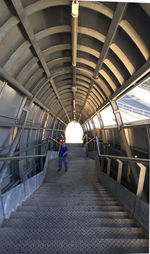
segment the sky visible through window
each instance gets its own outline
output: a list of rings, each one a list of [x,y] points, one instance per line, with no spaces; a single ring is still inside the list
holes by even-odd
[[[119,99],[117,101],[118,106],[121,114],[122,120],[124,124],[137,122],[142,121],[150,121],[150,78],[148,78],[148,79],[138,86],[133,89],[125,95],[123,96]],[[109,106],[100,112],[104,125],[105,126],[107,126],[116,125],[116,121],[111,106]],[[96,128],[100,128],[99,121],[97,116],[93,116],[93,120]],[[87,121],[90,125],[91,127],[91,122]],[[86,126],[89,130],[88,123]],[[90,128],[90,129],[94,129],[92,128],[94,127]]]
[[[147,120],[150,119],[150,78],[149,78],[142,84],[137,87],[136,87],[120,99],[117,102],[119,107],[123,122],[125,123],[143,120]]]

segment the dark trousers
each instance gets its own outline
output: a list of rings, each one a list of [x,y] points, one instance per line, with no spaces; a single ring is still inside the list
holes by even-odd
[[[63,161],[65,165],[65,169],[68,169],[68,162],[67,157],[59,157],[59,169],[62,169],[62,165]]]

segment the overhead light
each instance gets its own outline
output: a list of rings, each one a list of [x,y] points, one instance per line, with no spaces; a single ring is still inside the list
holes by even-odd
[[[72,4],[72,17],[74,18],[78,17],[79,13],[79,5],[78,1],[73,1]]]

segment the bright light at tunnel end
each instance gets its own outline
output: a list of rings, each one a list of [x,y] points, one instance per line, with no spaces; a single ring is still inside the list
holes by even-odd
[[[78,123],[79,122],[73,121],[71,122],[67,125],[65,132],[66,142],[67,143],[83,143],[83,139],[82,141],[83,135],[83,131],[82,126]]]

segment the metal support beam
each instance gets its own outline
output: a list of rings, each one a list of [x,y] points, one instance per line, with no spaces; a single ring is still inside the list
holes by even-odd
[[[100,128],[103,129],[104,127],[103,119],[102,119],[100,111],[98,114],[97,112],[98,121],[99,119]]]
[[[121,126],[123,126],[123,122],[122,119],[118,105],[114,99],[112,102],[111,100],[111,104],[113,112],[115,116],[117,125],[119,130],[120,130]]]
[[[91,121],[91,122],[93,126],[94,131],[96,128],[95,129],[95,124],[92,118]]]
[[[8,82],[9,85],[13,88],[19,92],[20,92],[29,98],[32,98],[32,94],[18,82],[10,75],[1,67],[0,68],[0,74],[3,79],[4,77],[4,81]]]
[[[43,55],[37,42],[34,34],[32,30],[28,21],[28,18],[21,2],[17,0],[11,0],[12,3],[17,13],[24,28],[26,33],[28,36],[30,40],[32,46],[35,51],[40,63],[42,66],[47,77],[48,78],[50,78],[51,74],[48,67]],[[53,79],[50,80],[53,82],[51,82],[53,89],[56,94],[57,98],[58,97],[58,93]],[[58,99],[63,109],[64,110],[64,106],[63,108],[62,103],[59,97]],[[69,121],[70,121],[68,114],[66,114],[66,110],[64,111]]]
[[[6,71],[10,73],[11,70],[15,63],[27,49],[30,49],[28,48],[32,45],[28,42],[30,41],[25,41],[25,43],[24,41],[22,45],[21,43],[21,46],[16,49],[17,50],[13,52],[13,53],[3,67],[5,70]]]
[[[96,137],[96,141],[97,147],[98,155],[100,155],[100,153],[99,140],[97,136]]]
[[[140,168],[139,180],[138,181],[137,191],[136,195],[139,197],[143,196],[142,195],[144,184],[146,172],[146,167],[141,163],[137,163],[137,164]]]
[[[11,29],[19,23],[19,19],[15,16],[13,16],[9,18],[6,22],[5,24],[0,27],[0,42],[2,40]]]
[[[5,79],[3,80],[7,81],[9,86],[10,86],[17,91],[26,96],[27,96],[27,98],[31,100],[31,102],[33,97],[33,102],[34,102],[42,108],[44,109],[51,115],[55,118],[57,119],[65,125],[68,125],[64,122],[58,117],[53,113],[42,103],[35,97],[34,98],[32,93],[31,93],[18,82],[3,69],[0,66],[0,75]]]
[[[69,122],[70,122],[70,118],[69,118],[68,114],[65,109],[62,102],[57,90],[53,79],[51,77],[50,81],[54,91],[60,104],[64,111],[66,115]]]
[[[125,149],[125,151],[128,157],[132,157],[133,159],[133,155],[129,144],[128,143],[126,136],[125,130],[123,129],[122,128],[119,132],[121,140],[121,142]],[[132,174],[134,178],[136,185],[138,181],[138,176],[136,167],[135,163],[133,163],[129,162]]]
[[[102,109],[110,104],[110,101],[115,100],[121,96],[127,89],[131,88],[136,85],[136,87],[138,83],[138,85],[143,81],[138,81],[142,79],[142,80],[147,78],[149,77],[150,63],[150,59],[148,60],[126,81],[125,82],[119,89],[110,96],[110,100],[108,97],[106,102],[104,102],[104,104],[97,109],[96,113],[102,110]],[[87,121],[95,115],[95,113],[92,115],[87,119],[85,120]],[[137,79],[137,83],[136,81]]]
[[[120,21],[122,18],[127,6],[127,3],[118,3],[116,9],[110,26],[108,31],[107,36],[104,43],[99,59],[95,70],[94,73],[94,78],[96,78],[99,72],[106,57],[110,46],[113,40],[119,25]]]
[[[117,159],[118,165],[118,171],[117,178],[117,182],[121,184],[122,173],[122,169],[123,163],[121,160]]]
[[[111,159],[110,158],[106,158],[108,162],[107,163],[107,175],[110,176],[110,171]]]
[[[106,57],[110,46],[113,39],[115,35],[119,25],[119,23],[121,19],[122,18],[126,8],[127,4],[128,3],[118,3],[110,26],[103,46],[102,51],[101,53],[94,72],[93,78],[96,79],[99,72]],[[80,121],[81,116],[88,99],[92,89],[94,85],[94,81],[92,80],[90,84],[89,89],[87,93],[87,95],[80,113],[79,120],[77,121]]]
[[[17,146],[22,133],[22,130],[24,129],[20,128],[19,128],[15,137],[12,144],[11,145],[9,151],[7,155],[7,157],[11,157],[14,153]],[[2,182],[4,177],[5,177],[6,172],[7,170],[7,166],[9,161],[7,158],[7,161],[3,163],[3,164],[0,171],[0,186]]]
[[[117,92],[115,92],[110,96],[110,100],[114,100],[114,99],[116,100],[119,96],[120,98],[121,94],[125,93],[125,91],[129,89],[130,88],[131,88],[135,85],[139,85],[139,79],[143,79],[144,75],[146,79],[147,78],[149,77],[150,67],[150,59],[148,59],[140,68],[135,71],[131,77],[122,84],[122,86],[115,91]],[[137,82],[136,84],[134,83]]]

